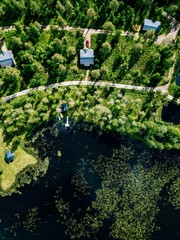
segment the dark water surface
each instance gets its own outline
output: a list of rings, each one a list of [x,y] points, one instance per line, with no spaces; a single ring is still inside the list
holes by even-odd
[[[57,126],[60,131],[57,137],[56,135],[57,131],[47,130],[35,141],[34,145],[39,151],[39,155],[43,159],[48,156],[50,161],[49,167],[46,175],[35,182],[20,189],[22,193],[21,195],[15,194],[9,197],[0,197],[0,240],[12,240],[16,239],[21,240],[47,240],[51,239],[56,240],[67,240],[69,239],[65,234],[66,227],[58,221],[60,221],[59,213],[55,205],[55,197],[60,186],[62,187],[63,191],[61,196],[66,203],[72,199],[71,209],[74,213],[79,207],[86,208],[95,198],[95,191],[102,186],[99,177],[87,171],[86,179],[91,186],[90,194],[84,197],[81,201],[77,198],[74,198],[74,192],[79,192],[71,184],[72,177],[82,168],[84,158],[90,161],[96,160],[100,156],[111,157],[113,153],[113,149],[118,149],[120,144],[128,145],[129,140],[134,147],[140,153],[145,147],[135,142],[119,136],[109,135],[103,134],[105,135],[100,136],[95,132],[88,133],[76,128],[66,130],[59,124]],[[104,222],[102,230],[98,236],[98,240],[111,240],[108,236],[108,230],[112,223],[113,222]],[[165,240],[170,238],[165,236],[163,232],[159,232],[160,235],[154,235],[152,239]],[[158,217],[159,225],[164,222],[162,218],[169,216],[169,213]],[[174,223],[175,232],[178,228],[177,219]],[[61,151],[62,156],[58,157],[57,150]],[[151,151],[151,155],[157,154],[157,151]],[[172,231],[173,227],[168,230]],[[84,165],[84,169],[88,166]],[[27,220],[31,217],[31,221]],[[171,234],[170,234],[170,236],[176,236]],[[132,158],[132,164],[134,164]],[[176,240],[177,238],[171,239]]]
[[[22,240],[41,240],[52,239],[54,240],[59,239],[63,240],[68,238],[65,234],[65,227],[58,222],[58,212],[55,206],[54,199],[55,194],[60,185],[67,190],[62,193],[64,194],[63,198],[67,199],[71,198],[70,183],[71,176],[77,171],[77,163],[81,158],[96,159],[99,155],[110,156],[112,155],[112,146],[116,147],[117,142],[114,138],[106,136],[100,137],[95,133],[88,134],[82,131],[67,131],[62,129],[57,139],[49,135],[47,140],[47,133],[44,139],[44,144],[46,145],[46,149],[41,150],[40,156],[43,158],[49,155],[50,159],[50,164],[46,176],[39,179],[39,181],[28,186],[27,185],[21,189],[22,195],[14,194],[9,197],[0,197],[0,239],[11,240],[15,239]],[[86,176],[93,187],[92,192],[96,189],[100,187],[100,181],[93,175]],[[35,211],[32,218],[34,222],[29,224],[27,219],[28,213]],[[61,157],[57,157],[57,150],[61,151],[62,155]],[[43,145],[43,139],[42,142],[36,143],[37,147],[39,147]],[[89,200],[95,197],[92,193]],[[46,139],[49,143],[48,145]]]
[[[163,109],[162,114],[162,120],[168,122],[170,122],[176,124],[180,124],[180,106],[173,103],[169,103],[167,107],[166,105]]]

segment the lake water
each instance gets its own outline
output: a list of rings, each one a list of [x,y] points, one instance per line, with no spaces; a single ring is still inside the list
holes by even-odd
[[[34,147],[38,149],[41,158],[49,157],[50,162],[48,170],[46,175],[30,185],[27,185],[21,189],[22,195],[14,194],[9,197],[0,197],[0,240],[12,240],[16,239],[21,240],[47,240],[51,239],[56,240],[65,240],[69,239],[65,234],[66,229],[64,225],[59,223],[59,214],[55,205],[55,197],[60,187],[63,189],[62,196],[65,201],[73,201],[71,210],[76,211],[79,206],[86,206],[95,199],[95,190],[101,187],[100,179],[95,175],[88,172],[86,178],[91,187],[90,191],[90,195],[84,197],[82,201],[74,198],[74,187],[72,187],[72,178],[78,171],[82,167],[83,159],[88,159],[88,161],[92,161],[96,159],[101,155],[111,157],[114,149],[118,148],[120,143],[127,145],[130,143],[137,147],[137,151],[141,151],[144,147],[135,142],[123,137],[116,135],[109,135],[105,134],[100,136],[94,131],[89,133],[76,128],[67,130],[59,124],[57,127],[59,131],[56,137],[57,130],[47,130],[34,142]],[[104,228],[99,234],[98,239],[101,240],[112,239],[108,237],[108,230],[109,225],[108,221],[104,223]],[[60,149],[62,156],[58,158],[58,152]],[[160,237],[159,240],[169,239],[165,237]],[[155,150],[153,154],[158,154]],[[155,235],[153,239],[157,239]]]
[[[63,192],[65,200],[71,198],[70,184],[70,179],[77,170],[78,166],[77,163],[82,158],[95,159],[100,155],[111,156],[112,152],[112,146],[116,147],[116,140],[107,136],[99,137],[95,132],[90,134],[77,130],[71,131],[63,129],[60,126],[61,132],[58,138],[54,137],[47,131],[42,141],[36,143],[36,147],[39,148],[41,158],[48,156],[50,160],[50,164],[46,176],[39,179],[39,181],[28,186],[27,185],[21,189],[22,195],[14,194],[10,197],[0,197],[0,217],[1,221],[0,226],[0,239],[9,240],[17,239],[20,240],[39,240],[52,239],[54,240],[59,239],[63,240],[68,238],[65,235],[65,226],[58,224],[58,212],[55,207],[54,196],[60,185],[67,190]],[[96,176],[88,176],[91,185],[97,188],[101,185]],[[28,225],[32,225],[29,230],[27,227],[28,223],[28,216],[30,213],[34,222]],[[57,154],[58,149],[62,152],[62,157],[58,157]],[[47,149],[44,152],[43,146]],[[91,199],[95,196],[91,195]]]
[[[180,106],[173,103],[169,103],[167,107],[166,105],[163,109],[162,114],[162,120],[168,122],[170,122],[176,124],[180,124]]]

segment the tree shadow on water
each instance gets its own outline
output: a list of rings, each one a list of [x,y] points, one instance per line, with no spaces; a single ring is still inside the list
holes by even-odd
[[[156,218],[156,225],[157,229],[153,234],[151,239],[154,240],[179,240],[180,238],[180,210],[175,209],[173,205],[168,201],[168,194],[166,185],[165,185],[161,193],[161,197],[162,197],[161,201],[159,202],[160,210]]]

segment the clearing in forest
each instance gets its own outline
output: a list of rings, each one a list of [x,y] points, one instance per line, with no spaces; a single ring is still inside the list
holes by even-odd
[[[26,152],[20,147],[19,146],[15,152],[15,160],[11,163],[7,164],[4,159],[4,154],[6,150],[6,145],[3,140],[2,130],[0,130],[0,168],[3,172],[0,178],[1,183],[0,184],[0,188],[4,191],[8,190],[15,182],[17,174],[19,173],[28,166],[31,165],[33,165],[37,163],[37,160],[32,156]]]

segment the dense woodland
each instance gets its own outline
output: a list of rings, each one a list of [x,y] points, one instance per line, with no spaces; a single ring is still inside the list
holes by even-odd
[[[176,80],[176,76],[179,75],[180,71],[180,33],[178,34],[177,43],[177,56],[175,66],[175,70],[173,78],[171,83],[170,88],[169,90],[172,95],[176,97],[174,98],[178,98],[180,95],[180,88],[178,85],[177,87]]]
[[[12,68],[0,69],[0,96],[8,95],[21,90],[33,87],[69,80],[81,80],[85,79],[86,69],[79,64],[79,52],[83,45],[82,30],[65,31],[65,30],[60,31],[52,27],[51,31],[45,31],[41,29],[41,26],[37,21],[24,28],[18,23],[15,24],[16,30],[10,31],[3,33],[7,47],[13,51],[16,62],[16,68]],[[95,65],[91,67],[90,75],[92,80],[104,80],[108,81],[135,85],[150,86],[165,85],[168,81],[167,77],[169,70],[173,63],[173,57],[174,45],[165,46],[161,46],[153,44],[152,36],[146,38],[146,34],[135,41],[132,36],[124,37],[120,35],[120,31],[116,31],[114,35],[102,34],[92,35],[92,46],[95,52]]]
[[[113,90],[109,88],[87,87],[67,87],[69,88],[49,89],[45,92],[41,91],[33,91],[26,96],[20,97],[0,106],[1,124],[7,142],[13,141],[14,147],[18,145],[22,138],[27,137],[33,134],[33,131],[37,129],[45,123],[51,120],[56,120],[60,111],[59,112],[59,107],[62,102],[67,102],[69,106],[68,115],[76,122],[82,121],[90,123],[100,127],[103,131],[116,131],[122,134],[127,134],[131,137],[141,140],[149,146],[161,149],[166,148],[179,148],[180,133],[178,126],[164,122],[161,119],[162,106],[168,102],[167,98],[159,93],[145,93],[139,94],[122,90]]]
[[[106,29],[109,34],[92,35],[92,46],[95,51],[95,64],[90,69],[90,78],[95,81],[99,80],[153,87],[166,84],[169,70],[173,63],[173,52],[179,48],[179,39],[175,45],[161,46],[153,44],[156,36],[150,32],[140,35],[139,40],[134,40],[134,25],[142,24],[146,17],[162,21],[161,33],[169,31],[170,23],[162,14],[163,9],[180,21],[180,15],[178,11],[180,4],[178,0],[171,1],[167,0],[163,2],[150,0],[122,1],[114,0],[110,1],[40,0],[2,0],[0,4],[0,25],[5,27],[11,25],[15,26],[15,30],[5,32],[1,30],[1,43],[5,40],[8,49],[12,49],[17,64],[15,68],[0,69],[0,97],[6,96],[25,89],[58,82],[78,80],[84,80],[87,69],[79,65],[79,51],[83,46],[82,30],[78,29],[70,31],[58,30],[52,25],[66,26],[100,28]],[[61,187],[56,193],[55,202],[63,223],[66,227],[66,234],[72,239],[97,239],[101,231],[107,231],[109,238],[114,239],[140,240],[163,239],[161,232],[165,231],[173,221],[176,225],[179,219],[165,220],[162,214],[165,210],[178,214],[180,208],[179,171],[180,165],[162,150],[155,154],[146,149],[137,154],[133,146],[128,141],[128,147],[121,144],[110,159],[102,156],[91,162],[81,159],[79,171],[72,176],[71,183],[75,189],[75,194],[72,199],[81,203],[81,196],[88,196],[89,187],[85,177],[85,171],[98,176],[101,186],[95,190],[94,199],[88,205],[73,212],[70,203],[63,199]],[[76,86],[47,89],[46,91],[32,91],[28,94],[6,102],[0,101],[0,126],[3,130],[4,138],[7,144],[11,144],[14,151],[20,143],[30,141],[37,131],[51,123],[57,122],[60,111],[60,106],[63,102],[68,104],[68,115],[74,125],[78,123],[91,129],[100,129],[99,133],[105,132],[118,133],[128,136],[137,140],[137,144],[142,142],[151,148],[166,149],[180,149],[180,126],[162,121],[161,116],[163,106],[169,105],[167,97],[159,92],[139,92],[109,88]],[[31,181],[31,177],[25,173],[20,175],[17,181],[18,186]],[[178,98],[180,90],[173,84],[170,89],[171,93]],[[176,228],[172,235],[166,235],[174,240],[180,236],[180,230]],[[121,37],[121,30],[128,30],[132,32],[128,37]],[[40,169],[49,165],[41,162],[34,176],[38,175]],[[42,25],[52,24],[50,31],[44,30]],[[175,74],[179,71],[179,63],[177,59]],[[174,153],[175,158],[179,157]],[[34,173],[34,169],[30,170]]]
[[[118,30],[123,28],[128,29],[132,29],[132,25],[137,24],[142,24],[144,18],[149,17],[164,21],[166,20],[161,16],[162,11],[164,10],[168,11],[171,15],[179,20],[179,15],[178,9],[180,8],[178,0],[173,0],[173,2],[168,0],[163,1],[151,0],[137,0],[133,1],[125,0],[120,1],[116,0],[108,1],[97,1],[93,0],[89,1],[61,0],[51,0],[47,1],[43,0],[18,0],[20,1],[12,0],[2,0],[0,4],[0,11],[1,25],[7,26],[19,21],[23,24],[28,25],[32,22],[38,21],[42,24],[53,24],[78,26],[85,27],[89,26],[93,27],[97,27],[97,22],[99,27],[103,26],[106,21],[110,21]]]
[[[174,45],[162,46],[153,44],[154,35],[148,36],[149,33],[145,33],[142,38],[141,36],[138,40],[133,40],[133,36],[131,35],[124,37],[120,35],[120,31],[116,31],[116,33],[112,36],[103,34],[93,35],[92,38],[92,46],[95,50],[96,55],[94,68],[91,72],[92,79],[97,80],[106,80],[113,81],[117,83],[130,84],[135,85],[150,86],[154,87],[158,85],[165,85],[168,81],[167,75],[168,77],[169,70],[173,63],[174,62],[173,57]]]
[[[13,50],[15,58],[17,64],[16,68],[12,68],[0,69],[1,73],[1,80],[0,80],[2,87],[0,91],[0,94],[9,94],[28,88],[68,80],[80,79],[80,80],[85,78],[86,71],[78,68],[78,54],[83,45],[82,33],[79,31],[60,31],[53,29],[50,31],[43,31],[39,23],[35,22],[35,23],[24,29],[20,24],[16,25],[16,30],[4,34],[8,48]]]
[[[173,63],[173,52],[179,44],[179,40],[176,45],[160,46],[153,44],[155,38],[154,34],[147,32],[137,40],[133,40],[133,36],[122,37],[118,28],[132,30],[132,25],[142,23],[143,18],[156,14],[159,21],[162,16],[162,7],[158,2],[145,1],[127,2],[112,0],[109,4],[98,2],[90,2],[50,1],[46,2],[40,1],[17,1],[2,1],[0,9],[2,24],[15,24],[15,30],[1,32],[8,48],[13,51],[17,66],[13,68],[0,69],[0,97],[5,96],[29,88],[69,80],[84,80],[87,69],[79,65],[79,51],[83,46],[82,30],[61,31],[52,26],[50,30],[43,30],[42,24],[58,24],[62,26],[69,25],[85,27],[98,27],[103,27],[110,32],[115,31],[113,35],[109,34],[92,35],[92,47],[94,48],[96,57],[94,66],[90,69],[90,76],[92,80],[103,80],[135,85],[154,86],[166,84],[169,70]],[[0,107],[1,123],[7,142],[13,140],[15,147],[25,135],[29,135],[38,127],[48,121],[56,118],[58,114],[57,108],[60,101],[65,101],[69,103],[71,116],[76,121],[82,120],[99,126],[104,130],[114,130],[122,134],[126,134],[137,139],[143,140],[148,146],[162,149],[179,148],[179,127],[161,121],[161,113],[163,105],[167,104],[166,98],[159,93],[136,94],[132,92],[123,91],[119,92],[110,90],[76,88],[72,89],[60,89],[61,94],[55,89],[44,92],[33,92],[26,96],[12,101],[6,104],[2,103]],[[168,1],[162,6],[171,13],[174,17],[178,17],[176,13],[178,2],[171,5]]]
[[[61,102],[67,102],[70,107],[70,116],[76,121],[85,121],[100,127],[103,131],[116,131],[122,134],[127,134],[131,137],[141,140],[150,147],[161,148],[179,148],[179,130],[178,126],[166,123],[161,120],[161,114],[163,106],[168,104],[168,100],[159,93],[136,93],[125,91],[116,91],[106,88],[102,89],[77,87],[75,88],[50,89],[45,92],[40,91],[36,92],[34,91],[23,97],[18,98],[6,104],[2,102],[0,109],[1,119],[0,123],[4,131],[5,139],[9,142],[13,141],[15,147],[20,143],[22,138],[28,136],[45,123],[51,120],[56,120],[58,115],[58,108]],[[3,33],[8,48],[13,50],[17,66],[16,68],[12,68],[0,69],[1,76],[0,79],[0,96],[6,96],[16,92],[32,87],[70,80],[85,80],[86,69],[79,65],[79,51],[83,46],[82,30],[76,30],[68,31],[62,30],[58,30],[54,27],[49,31],[42,30],[41,26],[38,22],[30,23],[28,27],[24,27],[19,23],[14,24],[17,29]],[[90,76],[92,80],[103,80],[135,85],[154,86],[166,84],[168,71],[172,64],[173,45],[165,46],[158,46],[154,44],[151,38],[146,39],[146,35],[135,42],[131,36],[127,37],[122,37],[118,31],[113,35],[104,34],[92,36],[92,44],[95,50],[96,57],[95,64],[90,70]]]

